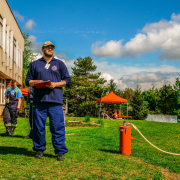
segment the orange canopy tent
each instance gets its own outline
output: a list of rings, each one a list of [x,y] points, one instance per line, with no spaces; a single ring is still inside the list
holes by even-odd
[[[109,94],[101,98],[96,101],[97,103],[110,104],[120,104],[128,102],[128,100],[126,99],[124,99],[118,96],[112,92],[109,93]]]
[[[98,103],[100,103],[100,112],[101,110],[101,103],[106,104],[119,104],[126,103],[127,101],[127,115],[128,117],[128,100],[120,97],[115,94],[112,92],[111,92],[105,96],[101,98],[96,101]]]
[[[22,88],[20,89],[23,95],[24,96],[28,96],[28,88]]]

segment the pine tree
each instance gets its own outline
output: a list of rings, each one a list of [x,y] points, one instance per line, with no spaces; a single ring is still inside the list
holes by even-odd
[[[89,115],[94,116],[96,115],[96,111],[98,111],[96,107],[96,100],[106,93],[108,88],[104,88],[103,85],[106,81],[104,78],[100,78],[101,73],[92,73],[96,70],[97,66],[93,64],[95,63],[94,62],[92,58],[88,56],[88,57],[81,58],[81,57],[77,58],[74,62],[75,67],[72,67],[71,83],[71,87],[67,87],[65,91],[64,96],[68,97],[69,101],[69,112],[76,114],[74,115],[82,116]]]
[[[146,119],[146,118],[148,114],[148,109],[147,109],[145,105],[144,107],[143,100],[143,96],[141,90],[141,89],[137,83],[137,87],[135,88],[131,103],[131,105],[133,109],[132,114],[132,118],[136,120],[142,120]]]

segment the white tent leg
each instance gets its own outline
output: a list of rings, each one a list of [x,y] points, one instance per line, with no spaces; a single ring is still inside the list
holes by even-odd
[[[101,109],[101,104],[100,102],[100,108],[99,117],[100,119]]]
[[[127,117],[128,115],[128,101],[127,103]]]

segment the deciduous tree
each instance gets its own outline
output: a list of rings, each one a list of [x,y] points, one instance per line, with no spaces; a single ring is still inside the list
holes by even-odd
[[[23,61],[23,85],[24,89],[26,86],[25,82],[27,71],[28,73],[28,67],[31,61],[32,62],[36,56],[34,54],[33,56],[32,49],[32,42],[28,40],[29,34],[25,32],[23,34],[25,42],[24,45]]]

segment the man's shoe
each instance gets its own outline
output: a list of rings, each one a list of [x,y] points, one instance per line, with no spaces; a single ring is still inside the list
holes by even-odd
[[[65,159],[64,154],[58,154],[57,160],[60,161],[64,161]]]
[[[39,159],[41,159],[43,156],[43,151],[38,151],[40,152],[37,152],[35,157]]]

